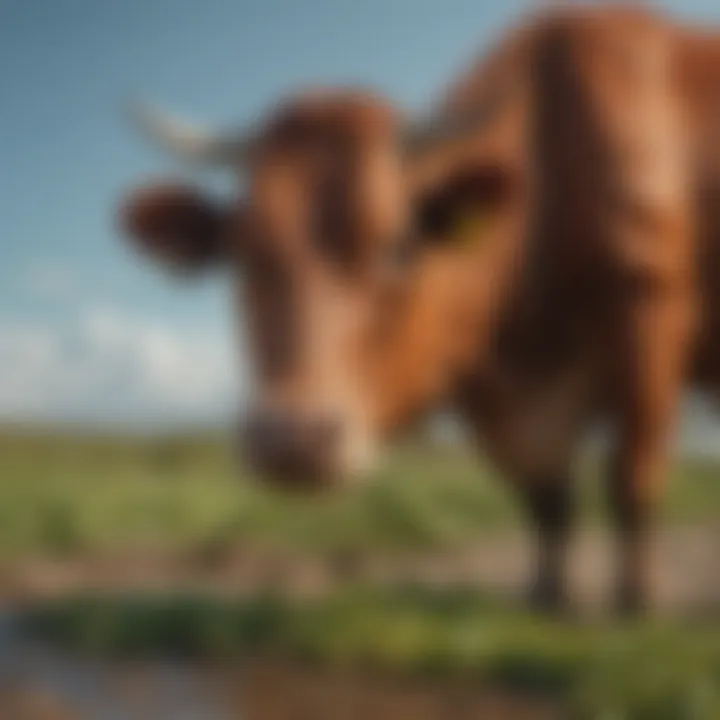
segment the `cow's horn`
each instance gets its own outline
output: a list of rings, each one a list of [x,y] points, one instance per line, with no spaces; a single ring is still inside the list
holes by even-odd
[[[176,118],[154,106],[134,101],[128,104],[128,113],[132,121],[142,132],[166,151],[182,160],[211,165],[235,166],[244,160],[250,145],[250,140],[246,134],[234,133],[217,133]]]

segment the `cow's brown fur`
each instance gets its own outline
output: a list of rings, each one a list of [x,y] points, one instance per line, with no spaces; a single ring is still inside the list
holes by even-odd
[[[391,431],[419,411],[449,396],[478,432],[491,456],[516,484],[538,526],[540,547],[537,599],[556,605],[563,595],[563,553],[571,519],[571,463],[583,434],[594,420],[608,419],[617,433],[609,471],[610,498],[622,541],[618,601],[629,610],[645,602],[649,583],[648,528],[665,468],[681,390],[692,383],[713,394],[720,386],[720,158],[720,36],[681,26],[642,8],[615,6],[553,9],[513,32],[452,87],[436,111],[445,121],[471,113],[500,88],[512,90],[499,113],[475,132],[424,150],[399,169],[388,152],[396,121],[380,102],[368,96],[326,96],[291,105],[267,134],[256,163],[250,206],[255,229],[243,231],[243,258],[257,282],[247,236],[260,248],[294,242],[295,250],[278,265],[286,283],[257,283],[249,296],[257,337],[280,333],[280,339],[259,341],[264,368],[281,358],[287,371],[289,333],[305,348],[304,372],[289,372],[285,391],[306,397],[323,392],[310,378],[332,376],[338,366],[311,344],[330,343],[327,351],[352,372],[364,402],[363,421],[375,433]],[[299,276],[290,263],[306,263],[308,237],[297,231],[310,204],[299,187],[333,195],[329,239],[345,269],[342,291],[367,313],[363,341],[317,333],[317,316],[307,311],[304,323],[282,323],[268,307],[267,296],[290,292],[285,309],[306,307],[289,289]],[[409,215],[419,218],[423,242],[394,292],[381,291],[370,265],[402,234]],[[466,247],[457,247],[443,213],[452,219],[465,187],[472,203],[492,205],[491,225]],[[292,123],[315,129],[319,141],[318,169],[301,171],[284,156]],[[157,252],[158,227],[151,225],[146,195],[130,203],[130,228]],[[321,148],[330,136],[350,151],[328,160]],[[328,287],[328,279],[316,275],[302,287]],[[302,183],[278,180],[295,167]],[[348,380],[341,372],[334,390]]]

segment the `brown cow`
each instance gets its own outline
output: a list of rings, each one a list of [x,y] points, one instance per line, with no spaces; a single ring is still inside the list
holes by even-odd
[[[563,556],[572,513],[570,473],[580,439],[593,422],[605,420],[616,432],[609,478],[611,507],[620,528],[619,607],[635,611],[648,599],[649,525],[683,386],[693,383],[713,392],[720,382],[720,226],[720,36],[684,27],[644,9],[615,6],[553,9],[516,29],[454,85],[429,122],[413,126],[401,122],[386,103],[370,94],[331,92],[304,95],[282,106],[252,137],[202,135],[153,114],[142,116],[147,129],[171,149],[249,169],[249,194],[232,207],[219,207],[183,185],[154,185],[134,191],[123,208],[127,231],[155,257],[195,269],[220,260],[242,270],[241,304],[247,313],[259,375],[257,399],[247,428],[251,456],[268,475],[298,484],[338,478],[364,465],[375,442],[424,410],[450,398],[478,432],[491,456],[515,483],[537,525],[540,549],[535,598],[554,608],[564,598]]]

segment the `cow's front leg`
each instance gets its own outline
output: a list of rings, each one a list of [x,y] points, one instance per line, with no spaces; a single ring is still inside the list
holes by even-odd
[[[617,527],[619,542],[618,572],[615,598],[617,609],[624,614],[635,614],[644,610],[651,600],[652,578],[652,525],[668,462],[668,449],[678,410],[691,337],[693,310],[692,296],[686,285],[673,284],[648,285],[635,288],[621,323],[624,355],[618,380],[619,405],[617,445],[610,475],[610,505]]]
[[[569,472],[577,446],[592,410],[594,387],[596,383],[595,354],[590,352],[585,356],[579,356],[549,379],[532,380],[519,376],[498,373],[474,391],[465,394],[466,410],[473,421],[486,451],[496,466],[512,484],[529,516],[532,526],[536,566],[531,585],[530,598],[534,606],[540,609],[553,611],[567,608],[569,598],[566,580],[566,556],[574,517],[573,480]]]
[[[534,608],[544,612],[564,612],[568,609],[569,601],[567,582],[567,552],[574,515],[572,484],[567,476],[554,476],[528,479],[522,491],[527,509],[536,534],[535,560],[536,564],[530,592],[530,600]]]

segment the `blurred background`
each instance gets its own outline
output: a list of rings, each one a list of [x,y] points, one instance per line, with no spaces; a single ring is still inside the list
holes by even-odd
[[[563,717],[567,703],[583,718],[720,718],[720,656],[717,615],[699,617],[720,596],[720,571],[714,559],[720,514],[717,423],[700,401],[688,397],[667,503],[660,602],[674,620],[625,630],[591,622],[577,628],[559,627],[525,616],[515,602],[529,562],[513,497],[476,456],[452,421],[442,417],[392,450],[388,464],[372,484],[343,497],[293,500],[239,481],[225,437],[252,383],[243,354],[243,331],[231,313],[228,280],[220,275],[191,285],[171,281],[134,257],[117,237],[112,221],[118,195],[141,176],[184,171],[137,139],[122,120],[121,103],[130,96],[147,97],[218,127],[249,123],[286,92],[309,84],[362,84],[386,93],[409,111],[428,107],[447,81],[531,4],[517,0],[297,0],[1,0],[0,5],[0,218],[0,680],[0,718],[151,718],[301,717],[282,704],[282,688],[312,708],[302,717],[459,717],[518,718]],[[579,587],[591,606],[605,590],[608,563],[595,448],[589,447],[583,464],[585,525],[575,564]],[[698,23],[719,20],[714,0],[668,0],[661,5]],[[233,177],[194,174],[222,194],[233,190]],[[378,703],[352,715],[337,710],[372,696]],[[320,660],[328,675],[312,673]],[[372,671],[349,673],[358,663]]]

